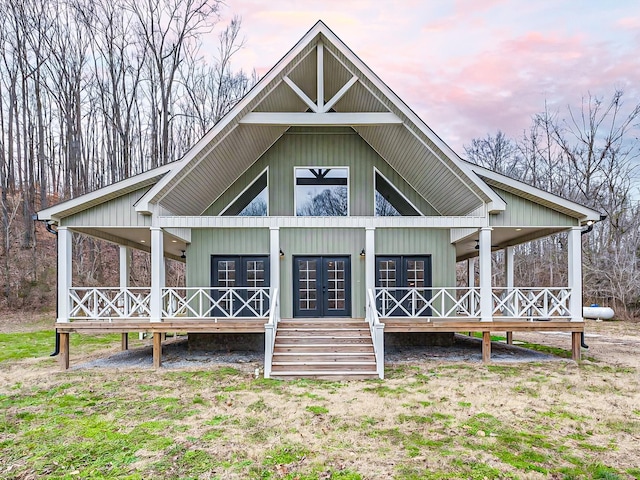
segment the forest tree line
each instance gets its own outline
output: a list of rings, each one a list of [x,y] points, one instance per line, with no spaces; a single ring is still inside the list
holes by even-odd
[[[244,42],[239,18],[222,25],[220,18],[224,4],[217,0],[0,0],[0,214],[1,220],[0,305],[10,308],[54,307],[55,301],[55,240],[32,215],[51,204],[83,194],[179,158],[239,100],[257,80],[255,73],[232,69],[232,58]],[[468,160],[599,210],[608,217],[584,237],[585,300],[605,302],[630,313],[637,309],[640,296],[640,220],[635,173],[639,142],[633,133],[639,119],[640,105],[623,109],[623,92],[617,91],[609,98],[586,96],[581,103],[558,113],[547,109],[533,118],[531,128],[515,140],[500,133],[473,140],[465,149]],[[516,275],[525,286],[566,284],[566,238],[557,235],[519,248]],[[114,284],[118,275],[107,266],[118,258],[115,246],[79,235],[74,237],[74,280],[86,285]],[[134,259],[132,284],[149,282],[148,256],[139,253]],[[500,283],[500,253],[495,254],[496,283]],[[182,270],[173,267],[168,278],[178,281]],[[202,42],[214,38],[213,45]]]
[[[607,97],[587,94],[576,104],[554,111],[545,106],[543,111],[532,118],[531,126],[518,139],[508,138],[502,131],[473,140],[465,148],[466,157],[470,161],[554,194],[558,195],[601,212],[603,218],[590,229],[585,228],[583,238],[583,295],[585,304],[598,303],[613,307],[620,318],[637,315],[640,304],[640,193],[637,174],[640,158],[640,141],[638,137],[640,118],[640,103],[625,105],[623,91],[615,90]],[[516,248],[515,279],[519,286],[567,285],[567,234],[557,234]],[[503,285],[502,273],[503,253],[498,251],[494,256],[494,284]]]

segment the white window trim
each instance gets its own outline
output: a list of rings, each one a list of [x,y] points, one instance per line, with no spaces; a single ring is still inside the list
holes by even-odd
[[[254,177],[252,181],[248,183],[246,187],[231,201],[227,205],[217,216],[224,216],[225,212],[257,181],[260,177],[266,173],[267,177],[267,182],[266,186],[267,192],[267,212],[266,216],[269,216],[270,205],[269,196],[269,168],[268,166],[258,174],[258,175]]]
[[[373,215],[376,216],[375,211],[375,205],[376,183],[376,173],[381,176],[384,180],[388,182],[395,191],[410,205],[418,212],[419,216],[425,216],[423,212],[398,189],[395,184],[386,177],[377,167],[373,167],[374,173],[372,180],[373,184]]]
[[[293,215],[298,217],[297,212],[297,200],[296,189],[297,185],[296,170],[299,169],[347,169],[347,217],[351,216],[350,208],[351,204],[350,199],[351,190],[350,173],[350,166],[327,165],[322,166],[316,165],[314,166],[293,166],[293,184],[294,208]],[[314,217],[304,216],[299,217],[312,218]]]

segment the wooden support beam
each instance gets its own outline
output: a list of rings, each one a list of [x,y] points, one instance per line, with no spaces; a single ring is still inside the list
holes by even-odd
[[[578,363],[581,359],[581,332],[572,332],[572,359]]]
[[[128,350],[129,348],[128,337],[128,333],[122,333],[121,336],[121,350],[124,351]]]
[[[507,331],[506,334],[506,341],[508,345],[512,345],[513,343],[513,332],[509,331]]]
[[[486,364],[490,363],[491,357],[491,333],[488,331],[484,331],[482,339],[482,361]]]
[[[60,366],[63,371],[68,370],[69,366],[69,333],[60,333],[59,358],[59,362]]]
[[[160,368],[162,363],[162,333],[158,332],[153,332],[153,368]]]

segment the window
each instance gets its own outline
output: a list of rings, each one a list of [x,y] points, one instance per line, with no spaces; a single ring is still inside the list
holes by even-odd
[[[375,216],[420,216],[420,213],[392,183],[376,170],[375,173]]]
[[[267,176],[267,170],[265,170],[223,211],[221,215],[226,216],[264,216],[268,215],[268,199]]]
[[[295,203],[297,216],[348,216],[348,168],[295,168]]]

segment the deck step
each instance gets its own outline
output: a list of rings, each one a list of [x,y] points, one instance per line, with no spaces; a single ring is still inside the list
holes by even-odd
[[[374,350],[369,327],[365,320],[351,319],[297,319],[280,321],[277,328],[270,375],[274,378],[285,379],[307,378],[340,380],[347,379],[365,379],[378,378]]]
[[[325,344],[321,343],[313,344],[297,344],[277,344],[274,349],[274,355],[284,353],[298,353],[296,354],[313,353],[327,354],[331,353],[334,354],[339,353],[344,354],[348,353],[361,354],[373,354],[374,350],[372,345],[362,344]]]
[[[326,371],[322,372],[314,371],[301,371],[281,371],[277,373],[273,373],[272,377],[283,380],[309,379],[334,381],[349,380],[366,380],[377,379],[378,375],[374,372],[373,373],[354,371]]]

